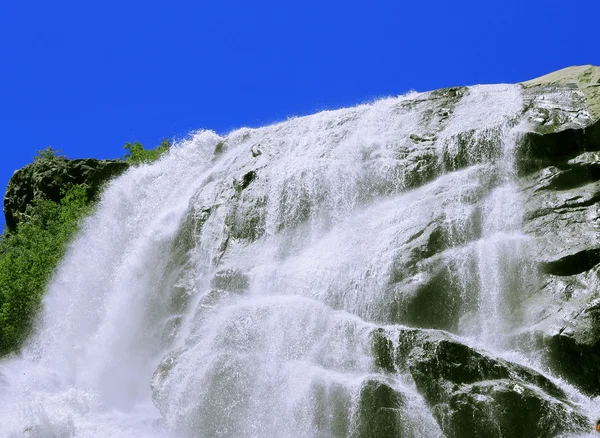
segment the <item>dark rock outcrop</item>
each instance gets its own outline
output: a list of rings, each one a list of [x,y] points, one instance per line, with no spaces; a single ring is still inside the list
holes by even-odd
[[[528,368],[465,345],[462,340],[445,332],[430,330],[400,329],[395,349],[382,328],[373,332],[373,350],[376,363],[389,370],[393,363],[397,372],[409,372],[446,436],[451,437],[472,437],[489,436],[550,437],[565,433],[585,431],[589,427],[588,420],[574,409],[564,392],[546,377]]]
[[[71,184],[85,185],[89,199],[95,197],[101,189],[104,183],[128,169],[129,164],[121,160],[75,159],[71,160],[59,157],[49,159],[40,159],[15,172],[8,184],[4,200],[4,211],[6,224],[8,231],[13,232],[19,223],[27,218],[27,207],[36,197],[43,197],[59,203],[65,189]]]
[[[405,415],[405,402],[401,394],[382,381],[376,380],[368,380],[363,383],[360,391],[359,400],[358,424],[355,436],[362,438],[405,437],[414,435],[414,431],[411,430],[410,423],[403,418]]]

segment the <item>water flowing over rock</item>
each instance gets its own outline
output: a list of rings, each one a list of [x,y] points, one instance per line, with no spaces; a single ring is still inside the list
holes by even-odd
[[[523,437],[587,436],[600,412],[600,293],[598,287],[600,194],[600,68],[575,67],[521,84],[459,87],[384,99],[367,105],[296,118],[260,129],[241,129],[222,137],[208,131],[196,133],[154,164],[131,169],[105,187],[97,212],[89,218],[51,282],[36,333],[19,356],[0,361],[0,430],[5,436],[158,437]]]

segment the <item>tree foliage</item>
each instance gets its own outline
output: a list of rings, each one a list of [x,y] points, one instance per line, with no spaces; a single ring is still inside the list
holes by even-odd
[[[83,218],[91,213],[93,203],[85,186],[71,184],[62,190],[59,203],[39,195],[28,205],[26,213],[28,220],[18,224],[16,229],[12,232],[5,231],[0,240],[0,356],[17,351],[31,332],[34,320],[40,309],[47,284],[75,235]],[[126,152],[124,160],[134,165],[149,163],[157,160],[171,148],[171,140],[163,140],[156,148],[147,150],[139,142],[127,143],[124,148]],[[48,161],[67,158],[58,150],[50,146],[37,152],[34,161]]]
[[[34,161],[47,160],[53,160],[59,158],[65,158],[60,149],[54,149],[51,145],[43,149],[38,150],[36,156],[34,156]]]
[[[79,227],[80,220],[91,212],[92,207],[84,186],[72,185],[63,190],[61,202],[57,203],[44,198],[36,198],[28,208],[29,220],[18,225],[16,232],[4,235],[0,243],[0,355],[16,351],[22,344],[31,330],[34,319],[40,308],[43,295],[53,272],[60,262]]]
[[[140,142],[136,141],[133,144],[129,142],[125,144],[124,149],[127,151],[124,157],[125,161],[129,162],[132,164],[137,165],[149,163],[153,162],[157,160],[171,148],[171,141],[168,139],[163,139],[157,147],[153,149],[145,149]]]

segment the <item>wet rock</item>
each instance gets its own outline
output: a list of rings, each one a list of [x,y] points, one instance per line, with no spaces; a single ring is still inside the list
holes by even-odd
[[[440,329],[453,331],[458,328],[459,320],[467,305],[461,293],[459,285],[454,282],[450,264],[442,255],[421,263],[417,272],[414,276],[406,278],[394,285],[394,297],[389,307],[390,321],[415,327]]]
[[[328,436],[334,438],[342,438],[349,437],[350,421],[350,416],[352,401],[352,395],[348,389],[343,384],[327,382],[321,379],[315,379],[312,384],[311,393],[311,398],[316,402],[311,410],[311,418],[313,426],[324,436]]]
[[[260,145],[253,145],[251,149],[252,156],[255,158],[261,155],[262,155],[262,151],[259,148]]]
[[[375,366],[387,372],[394,372],[395,370],[394,349],[392,341],[387,337],[383,329],[379,328],[372,332],[371,337],[372,347],[372,351]]]
[[[530,88],[549,86],[575,86],[583,93],[590,113],[595,120],[600,119],[600,68],[590,65],[575,66],[562,69],[522,83],[525,87]]]
[[[562,377],[574,383],[587,393],[597,395],[600,385],[600,310],[593,310],[587,318],[591,319],[589,339],[578,339],[574,337],[574,333],[558,334],[546,337],[545,342],[550,365]]]
[[[517,157],[519,171],[524,174],[558,163],[564,163],[583,152],[595,151],[600,148],[600,87],[598,81],[600,74],[600,68],[591,66],[580,66],[567,68],[524,83],[524,96],[526,104],[525,119],[530,120],[535,131],[528,133],[522,147],[518,150]]]
[[[600,296],[597,287],[598,266],[600,262],[599,206],[596,196],[598,183],[594,182],[580,187],[557,189],[551,185],[544,185],[543,189],[527,192],[528,197],[526,203],[529,214],[526,214],[523,229],[532,239],[530,259],[539,265],[540,272],[537,286],[533,285],[527,295],[522,296],[521,309],[525,330],[530,332],[530,339],[537,339],[534,343],[556,373],[579,386],[587,394],[600,395],[600,318],[594,304]]]
[[[248,276],[239,271],[234,269],[226,269],[218,272],[214,275],[211,285],[214,288],[226,291],[239,293],[247,290],[249,283]]]
[[[267,198],[263,197],[254,198],[250,188],[241,193],[238,199],[235,199],[229,209],[229,213],[225,220],[232,238],[251,242],[260,238],[265,233],[265,227]]]
[[[535,133],[528,133],[517,155],[518,169],[521,174],[526,174],[541,168],[552,165],[564,163],[584,152],[598,150],[600,146],[600,122],[592,123],[589,118],[586,124],[577,128],[566,129],[544,134]]]
[[[364,382],[360,391],[357,424],[358,424],[356,432],[354,436],[358,438],[379,438],[396,437],[400,438],[412,436],[410,428],[405,420],[403,421],[405,402],[401,394],[382,381],[372,379]]]
[[[541,263],[542,270],[547,274],[561,276],[566,276],[578,274],[589,270],[600,263],[600,248],[591,248],[566,255],[556,260]]]
[[[240,192],[245,189],[256,179],[257,175],[255,171],[250,171],[245,174],[242,177],[240,181],[235,181],[234,185],[236,189],[236,191]]]
[[[221,155],[227,147],[227,143],[226,140],[222,140],[224,141],[219,141],[216,145],[214,151],[214,155],[217,156]]]
[[[588,420],[576,411],[560,388],[536,371],[477,350],[464,344],[458,339],[444,332],[405,329],[400,332],[396,354],[397,366],[408,371],[413,378],[418,389],[425,399],[446,436],[451,437],[555,436],[560,433],[584,431],[588,426]]]
[[[450,396],[447,405],[440,406],[437,414],[448,437],[529,437],[533,438],[558,436],[566,432],[583,432],[588,428],[587,420],[577,414],[565,404],[549,399],[544,392],[534,387],[507,380],[497,380],[493,382],[480,382],[462,387]]]
[[[599,298],[597,277],[600,261],[600,139],[600,67],[581,66],[565,69],[524,83],[525,119],[530,122],[532,131],[526,134],[516,156],[524,211],[522,231],[528,238],[528,262],[538,267],[538,274],[517,298],[516,313],[520,328],[513,336],[513,345],[526,351],[537,350],[555,373],[573,383],[589,395],[600,395],[600,343],[599,316],[594,304]]]

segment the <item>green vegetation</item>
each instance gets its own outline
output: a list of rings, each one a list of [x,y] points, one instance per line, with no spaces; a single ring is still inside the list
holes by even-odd
[[[157,160],[171,148],[171,142],[167,139],[163,139],[157,147],[153,149],[144,149],[143,145],[136,140],[133,144],[129,142],[125,144],[124,149],[128,151],[124,156],[124,160],[134,165],[138,165],[152,162]]]
[[[59,158],[67,158],[62,154],[60,149],[53,149],[51,145],[45,148],[46,149],[39,150],[34,158],[34,162],[45,160],[51,160]]]
[[[49,184],[56,184],[60,189],[60,196],[53,196],[51,200],[49,195],[37,194],[27,205],[24,216],[10,232],[6,229],[0,239],[0,356],[17,351],[31,332],[35,318],[40,309],[46,286],[79,228],[81,220],[90,214],[94,204],[94,190],[84,181],[80,184],[62,182],[58,179],[50,179]],[[127,143],[124,148],[127,152],[123,159],[130,164],[137,165],[154,162],[170,149],[172,143],[168,140],[163,140],[156,148],[147,150],[139,142]],[[43,169],[62,168],[60,162],[66,158],[60,151],[49,147],[38,151],[33,163],[40,164]]]
[[[27,208],[28,220],[19,224],[13,234],[5,231],[0,242],[0,356],[16,351],[22,344],[31,330],[34,319],[40,307],[45,288],[55,269],[64,255],[69,244],[79,228],[80,220],[91,212],[93,206],[84,186],[71,184],[62,190],[60,203],[55,202],[44,197],[36,197]],[[50,148],[39,152],[35,160],[52,160],[58,158],[58,153]]]

